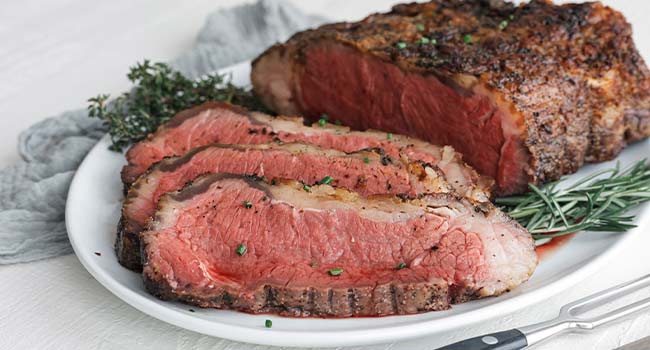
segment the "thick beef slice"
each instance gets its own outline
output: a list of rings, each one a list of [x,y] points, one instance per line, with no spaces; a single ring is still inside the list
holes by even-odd
[[[147,139],[136,144],[126,153],[128,164],[122,169],[122,178],[127,188],[154,163],[170,156],[182,155],[194,148],[214,143],[229,144],[258,144],[272,141],[293,142],[301,142],[345,152],[353,152],[366,149],[381,149],[386,155],[395,159],[404,155],[410,159],[425,162],[439,167],[457,192],[461,195],[477,200],[486,200],[489,196],[490,180],[478,176],[476,172],[464,163],[461,156],[450,147],[435,146],[419,140],[400,135],[394,135],[376,131],[358,132],[352,131],[348,128],[327,123],[323,125],[305,126],[302,118],[290,117],[272,117],[261,113],[251,112],[223,103],[209,102],[195,108],[182,112],[160,127],[158,131]]]
[[[156,209],[160,197],[166,193],[179,190],[187,183],[204,174],[221,172],[254,175],[268,179],[296,179],[307,185],[314,185],[328,177],[332,178],[330,184],[351,189],[363,196],[378,194],[391,194],[402,195],[414,198],[425,193],[450,193],[454,191],[440,171],[423,163],[411,161],[405,157],[394,159],[375,150],[346,153],[305,144],[292,143],[286,144],[271,143],[255,145],[211,145],[197,148],[183,156],[165,159],[155,165],[132,185],[123,206],[116,244],[117,260],[126,267],[135,270],[141,270],[139,234],[146,226]],[[309,191],[309,186],[303,189]]]
[[[634,45],[630,26],[620,13],[599,3],[555,5],[548,1],[536,0],[518,6],[502,1],[462,0],[434,0],[430,2],[398,5],[389,13],[372,15],[360,22],[331,24],[297,34],[284,44],[274,46],[254,61],[251,77],[255,90],[269,107],[283,114],[301,114],[312,120],[325,113],[356,129],[374,128],[417,137],[436,144],[449,144],[463,154],[466,160],[482,174],[496,179],[498,194],[525,192],[528,182],[545,183],[577,170],[585,161],[596,162],[614,158],[627,144],[650,136],[650,73]]]
[[[467,200],[443,194],[430,195],[410,200],[392,196],[375,196],[364,198],[353,192],[324,185],[314,186],[311,192],[304,191],[300,182],[281,181],[274,185],[235,175],[217,174],[202,178],[181,191],[162,196],[159,208],[149,230],[143,233],[145,262],[143,274],[146,288],[153,294],[165,300],[177,300],[204,307],[224,308],[256,313],[271,312],[284,315],[333,317],[407,314],[448,308],[451,303],[500,294],[527,280],[537,263],[532,238],[522,227],[489,204],[477,208]],[[334,275],[335,269],[342,269],[342,273]]]

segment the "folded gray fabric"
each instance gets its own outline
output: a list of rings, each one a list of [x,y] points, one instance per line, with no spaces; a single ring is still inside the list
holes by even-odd
[[[0,264],[26,262],[71,253],[72,249],[68,241],[64,220],[65,203],[70,182],[76,169],[87,153],[104,134],[105,130],[99,121],[88,117],[85,109],[64,113],[59,116],[47,119],[32,126],[22,133],[19,140],[19,153],[22,159],[18,164],[0,171]],[[197,77],[226,66],[252,58],[277,41],[286,40],[292,33],[323,22],[322,18],[305,15],[289,4],[281,0],[261,0],[256,3],[216,12],[209,16],[197,39],[197,43],[193,49],[172,62],[173,66],[189,77]]]

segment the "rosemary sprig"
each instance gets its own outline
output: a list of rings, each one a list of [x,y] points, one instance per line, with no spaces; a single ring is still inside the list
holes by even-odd
[[[240,105],[255,110],[265,110],[263,106],[250,90],[233,85],[227,76],[216,74],[209,75],[197,80],[191,80],[164,63],[153,63],[146,60],[131,67],[127,77],[135,85],[132,90],[119,96],[108,103],[109,95],[101,94],[88,100],[89,104],[88,108],[89,116],[101,119],[108,129],[112,142],[111,149],[119,151],[133,142],[139,141],[155,130],[161,124],[168,120],[179,111],[192,107],[206,101],[224,101]]]
[[[614,168],[598,172],[584,178],[570,186],[559,186],[562,180],[540,188],[530,183],[531,192],[524,195],[498,198],[495,201],[502,209],[528,229],[540,245],[548,242],[551,238],[585,230],[594,231],[621,232],[634,227],[634,216],[624,214],[637,205],[650,200],[650,161],[645,159],[635,163],[626,169],[620,169],[619,164]]]

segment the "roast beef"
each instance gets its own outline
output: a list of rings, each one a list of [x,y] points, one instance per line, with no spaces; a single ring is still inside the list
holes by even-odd
[[[500,294],[527,280],[537,263],[532,237],[519,225],[487,202],[476,206],[467,200],[444,194],[434,194],[411,200],[396,196],[372,196],[365,198],[351,191],[326,185],[315,186],[308,192],[303,190],[303,184],[295,181],[279,181],[273,184],[241,176],[220,173],[206,176],[179,191],[163,196],[149,229],[142,234],[145,257],[143,275],[147,291],[162,299],[181,301],[199,306],[238,310],[255,313],[274,312],[282,315],[334,317],[406,314],[445,309],[452,303]]]
[[[551,1],[535,0],[518,6],[499,0],[434,0],[428,3],[397,5],[389,13],[372,15],[360,22],[331,24],[297,34],[284,44],[273,46],[254,61],[251,78],[255,91],[271,109],[284,114],[301,114],[312,120],[325,113],[356,129],[374,128],[404,134],[437,144],[453,145],[479,173],[495,178],[499,195],[525,191],[528,183],[545,183],[577,170],[584,162],[597,162],[613,158],[629,143],[650,136],[650,74],[632,39],[632,31],[622,14],[599,3],[554,5]]]
[[[371,131],[363,132],[352,132],[349,128],[328,123],[319,123],[312,126],[305,126],[302,118],[290,117],[272,117],[263,113],[250,112],[242,108],[224,103],[210,102],[180,113],[163,125],[149,138],[134,145],[126,154],[128,164],[122,169],[122,179],[127,188],[154,163],[170,156],[182,155],[194,148],[214,143],[229,144],[258,144],[274,141],[307,143],[348,153],[371,148],[382,149],[386,155],[396,159],[403,155],[411,159],[431,164],[440,168],[450,183],[459,194],[481,201],[486,199],[489,194],[490,181],[479,177],[476,172],[462,161],[461,156],[450,147],[435,146],[416,139],[403,136]]]
[[[347,154],[342,152],[304,144],[282,144],[272,143],[255,145],[211,145],[197,148],[181,157],[168,158],[157,163],[132,185],[124,202],[115,246],[118,260],[124,266],[133,270],[141,270],[139,234],[146,226],[156,209],[159,198],[167,192],[179,190],[187,183],[206,173],[216,173],[253,174],[271,180],[278,178],[299,180],[307,185],[304,189],[309,192],[309,186],[325,180],[330,184],[355,190],[362,196],[377,194],[393,194],[414,197],[424,193],[453,193],[452,189],[439,170],[424,163],[410,161],[405,156],[395,159],[381,153],[381,150],[370,150]]]

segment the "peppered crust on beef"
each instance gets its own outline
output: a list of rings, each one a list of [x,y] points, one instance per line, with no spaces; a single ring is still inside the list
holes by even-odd
[[[142,235],[145,260],[143,273],[146,289],[163,300],[176,300],[203,307],[230,309],[254,313],[272,312],[282,315],[328,317],[379,316],[447,309],[452,303],[501,294],[527,280],[537,263],[533,240],[526,230],[493,206],[483,203],[479,211],[470,201],[445,194],[434,194],[411,200],[387,195],[364,198],[353,192],[325,185],[313,186],[311,192],[304,191],[300,182],[279,180],[275,185],[247,177],[221,173],[203,177],[179,191],[161,197],[155,219]],[[341,274],[331,273],[334,269],[343,269]]]
[[[622,14],[599,3],[554,5],[550,1],[536,0],[518,6],[499,0],[434,0],[429,3],[396,5],[390,13],[372,15],[360,22],[331,24],[296,34],[286,43],[272,47],[254,61],[251,78],[256,92],[270,108],[285,114],[302,114],[312,119],[324,112],[357,129],[372,128],[397,132],[438,144],[449,144],[463,154],[468,162],[482,174],[494,177],[499,195],[525,191],[529,182],[538,184],[558,179],[561,175],[575,172],[585,162],[597,162],[612,159],[628,144],[650,135],[650,74],[632,39],[632,31]]]

